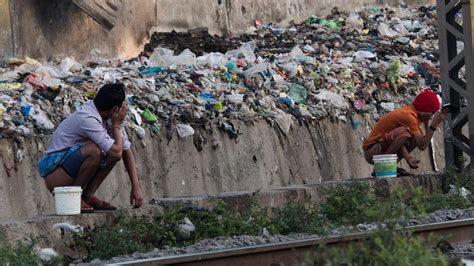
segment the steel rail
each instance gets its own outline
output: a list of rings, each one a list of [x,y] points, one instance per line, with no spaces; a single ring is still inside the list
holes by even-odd
[[[216,265],[262,265],[279,264],[283,263],[285,265],[301,264],[309,253],[314,254],[316,247],[323,245],[332,246],[339,245],[344,246],[351,242],[367,239],[374,231],[355,233],[339,236],[321,237],[317,237],[300,240],[244,247],[196,253],[126,261],[106,265]],[[400,230],[412,232],[416,236],[426,237],[432,234],[436,236],[442,236],[443,240],[446,240],[452,243],[465,243],[474,240],[474,218],[445,222],[426,224],[411,226],[399,229]]]

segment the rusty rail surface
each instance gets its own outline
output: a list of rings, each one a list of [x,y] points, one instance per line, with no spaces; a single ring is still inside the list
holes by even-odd
[[[341,236],[323,237],[312,238],[301,240],[269,244],[237,248],[232,248],[223,250],[163,257],[128,261],[119,263],[109,264],[107,265],[234,265],[238,266],[249,265],[301,265],[307,257],[316,255],[316,247],[323,245],[332,246],[344,246],[351,242],[367,239],[373,232],[355,233]],[[415,235],[422,237],[428,237],[429,235],[440,236],[445,240],[454,243],[466,243],[474,240],[474,218],[453,221],[411,226],[399,230],[411,231]]]

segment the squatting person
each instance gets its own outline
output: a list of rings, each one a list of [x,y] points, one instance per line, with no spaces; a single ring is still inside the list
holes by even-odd
[[[410,153],[415,149],[425,150],[429,145],[430,141],[438,127],[449,113],[448,108],[439,112],[440,103],[436,94],[430,90],[424,90],[418,94],[412,104],[399,108],[384,115],[376,124],[363,144],[364,155],[367,162],[373,165],[373,156],[384,154],[398,154],[398,161],[405,159],[411,169],[417,169],[420,161],[413,157]],[[424,134],[420,127],[422,123],[427,123],[432,119],[428,128]],[[401,168],[397,168],[398,175],[408,175],[409,173]]]
[[[108,84],[101,87],[93,101],[88,101],[60,124],[54,133],[42,158],[38,163],[39,174],[44,178],[47,187],[51,192],[55,187],[68,186],[80,186],[83,190],[81,205],[81,212],[91,212],[95,210],[116,210],[114,206],[109,203],[94,196],[94,194],[118,161],[123,160],[131,182],[130,203],[136,207],[141,207],[143,199],[136,167],[136,163],[130,147],[131,145],[122,124],[126,113],[124,85],[117,82],[117,84]]]

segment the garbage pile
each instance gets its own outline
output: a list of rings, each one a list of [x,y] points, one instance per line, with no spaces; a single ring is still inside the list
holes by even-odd
[[[180,138],[193,136],[196,147],[200,150],[205,141],[199,132],[215,124],[232,138],[238,138],[239,132],[232,122],[238,119],[246,122],[263,119],[276,126],[286,135],[297,122],[321,120],[328,117],[334,121],[350,121],[356,113],[368,113],[377,119],[382,114],[410,102],[420,90],[428,87],[439,92],[438,44],[435,6],[423,6],[419,8],[367,8],[357,12],[346,13],[335,9],[326,19],[313,16],[299,24],[278,25],[256,21],[246,34],[233,37],[210,36],[206,29],[191,30],[187,33],[154,33],[143,51],[138,57],[125,61],[108,60],[101,57],[99,51],[93,51],[89,60],[80,63],[70,57],[55,59],[43,64],[31,58],[11,59],[6,67],[0,69],[0,129],[3,137],[50,134],[59,123],[86,101],[93,98],[102,84],[121,81],[127,85],[128,114],[126,122],[128,129],[142,139],[147,134],[156,135],[162,130],[166,130],[168,141],[177,133]]]

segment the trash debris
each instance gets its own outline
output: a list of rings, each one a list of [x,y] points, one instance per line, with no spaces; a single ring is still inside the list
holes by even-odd
[[[59,123],[86,101],[94,98],[99,87],[106,82],[123,82],[126,86],[128,114],[124,125],[143,141],[148,131],[152,137],[158,135],[164,124],[168,143],[176,132],[180,138],[193,137],[196,148],[202,149],[206,142],[203,135],[195,136],[197,128],[213,124],[228,134],[229,138],[237,139],[240,133],[234,125],[233,120],[264,119],[275,123],[284,134],[288,134],[294,122],[299,121],[329,118],[352,123],[353,113],[369,113],[377,117],[397,107],[411,102],[420,90],[427,87],[439,91],[440,78],[436,18],[436,10],[430,6],[418,8],[368,8],[350,12],[339,11],[324,18],[312,16],[305,21],[288,25],[256,21],[253,30],[239,36],[217,36],[209,34],[205,27],[184,32],[153,33],[143,52],[136,58],[125,61],[104,59],[96,49],[84,63],[77,61],[71,56],[42,63],[30,58],[12,58],[0,71],[0,132],[2,137],[11,137],[13,133],[25,136],[50,134]],[[220,146],[209,140],[213,148]]]
[[[448,194],[453,195],[458,195],[464,197],[466,200],[468,196],[472,194],[470,190],[466,189],[465,187],[457,188],[457,187],[453,185],[449,185],[450,189],[449,188]]]
[[[42,248],[44,249],[39,249],[36,253],[37,256],[44,262],[50,262],[53,258],[58,257],[59,257],[59,255],[54,249],[50,248]]]
[[[53,230],[61,230],[62,233],[66,232],[71,233],[79,233],[83,232],[83,227],[79,225],[74,225],[67,223],[57,223],[53,225]]]
[[[176,239],[179,241],[184,241],[190,239],[191,233],[191,232],[195,231],[195,227],[193,223],[188,219],[190,218],[185,217],[181,223],[177,225],[175,229],[176,231]]]

